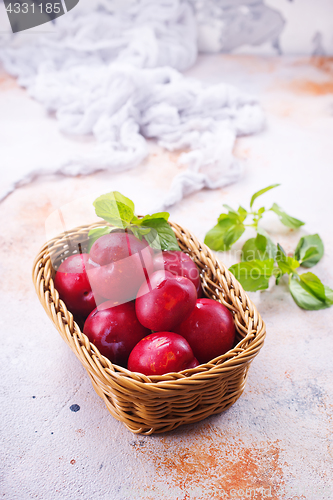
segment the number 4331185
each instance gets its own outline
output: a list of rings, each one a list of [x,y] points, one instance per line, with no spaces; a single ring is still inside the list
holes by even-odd
[[[37,12],[49,14],[59,14],[61,11],[61,2],[56,3],[36,4],[34,2],[30,3],[22,3],[15,2],[17,3],[9,3],[7,7],[6,6],[6,11],[10,13],[33,13]]]

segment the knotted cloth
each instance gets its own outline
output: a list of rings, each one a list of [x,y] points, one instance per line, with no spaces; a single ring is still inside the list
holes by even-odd
[[[16,188],[44,174],[58,174],[72,176],[89,174],[104,169],[111,173],[136,167],[149,154],[146,139],[152,138],[169,151],[184,149],[189,151],[180,155],[179,162],[187,165],[187,169],[174,177],[167,195],[160,208],[167,208],[187,195],[205,187],[213,189],[224,186],[237,180],[241,173],[241,165],[234,157],[232,152],[236,136],[256,133],[264,127],[264,116],[257,100],[224,83],[208,86],[196,80],[185,77],[181,72],[194,64],[197,56],[196,22],[190,1],[182,0],[144,0],[125,2],[122,6],[106,0],[80,5],[55,21],[55,33],[31,37],[28,43],[17,43],[17,35],[1,50],[0,59],[8,72],[18,78],[19,84],[27,88],[29,94],[56,115],[61,131],[70,134],[92,134],[96,139],[96,146],[92,154],[70,159],[61,165],[38,168],[31,172],[22,171],[21,177],[0,192],[1,200]]]

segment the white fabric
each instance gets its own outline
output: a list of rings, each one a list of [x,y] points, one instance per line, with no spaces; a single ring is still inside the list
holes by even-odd
[[[256,100],[223,83],[209,87],[185,77],[179,72],[194,64],[197,55],[195,21],[190,4],[181,0],[143,0],[126,4],[126,9],[112,11],[108,1],[94,3],[94,8],[74,9],[56,21],[57,30],[54,35],[40,36],[36,41],[4,49],[0,55],[6,70],[17,77],[20,84],[26,87],[31,95],[56,115],[61,130],[69,134],[93,134],[98,142],[94,154],[80,158],[69,158],[67,162],[52,169],[40,168],[33,172],[23,172],[17,181],[0,192],[0,200],[17,187],[43,174],[81,175],[104,169],[114,172],[134,168],[145,158],[148,152],[145,138],[155,138],[160,145],[170,150],[189,148],[190,152],[181,155],[180,161],[188,165],[188,169],[174,178],[168,195],[160,208],[166,208],[191,193],[206,187],[214,189],[238,180],[240,169],[232,154],[236,135],[255,133],[262,129],[264,121],[263,113]]]

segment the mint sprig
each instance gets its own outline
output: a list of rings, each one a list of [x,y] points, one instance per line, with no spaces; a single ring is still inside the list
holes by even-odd
[[[269,260],[261,259],[262,253],[256,258],[243,261],[240,263],[230,267],[230,270],[240,282],[245,290],[250,291],[254,291],[263,290],[268,287],[270,277],[275,275],[276,281],[276,285],[278,285],[282,276],[288,275],[289,279],[289,290],[294,300],[299,307],[309,310],[315,310],[327,308],[333,305],[333,290],[323,284],[317,276],[310,272],[299,274],[298,270],[302,264],[296,258],[296,253],[292,256],[288,256],[279,243],[276,247],[275,257]],[[322,242],[318,235],[313,235],[309,235],[310,238],[317,236],[318,240],[318,245],[322,247]],[[249,255],[243,252],[243,256],[247,257]],[[247,245],[247,241],[243,248]]]
[[[228,205],[222,205],[229,211],[226,213],[221,213],[216,224],[212,229],[208,231],[205,237],[205,244],[215,251],[228,251],[232,246],[242,235],[247,227],[252,227],[262,235],[264,230],[259,231],[259,222],[263,217],[264,213],[268,211],[265,207],[261,207],[257,210],[253,210],[253,205],[256,199],[270,190],[279,186],[281,184],[273,184],[254,193],[250,202],[250,210],[247,210],[240,206],[237,211]],[[275,203],[269,210],[276,213],[284,225],[293,229],[297,229],[305,223],[289,215],[284,211]],[[246,220],[252,216],[252,222],[245,224]],[[256,245],[260,243],[258,239]],[[271,250],[272,252],[272,245],[270,245]],[[265,238],[268,238],[267,233]]]
[[[135,214],[135,207],[134,202],[117,191],[112,191],[97,198],[93,203],[96,214],[114,227],[107,226],[92,229],[89,233],[89,249],[98,238],[111,232],[113,228],[118,228],[130,231],[140,240],[144,237],[150,246],[155,249],[170,250],[180,250],[177,240],[173,231],[168,223],[169,213],[162,212],[138,218]]]
[[[314,274],[310,272],[298,274],[300,266],[308,268],[312,267],[319,262],[324,253],[324,245],[318,234],[304,236],[299,240],[293,256],[287,255],[282,246],[274,243],[266,231],[258,225],[266,210],[264,206],[255,211],[252,207],[256,199],[280,184],[274,184],[256,192],[251,198],[249,212],[240,206],[237,211],[227,205],[223,205],[229,212],[220,214],[217,225],[212,228],[206,235],[205,242],[211,249],[218,251],[229,250],[245,231],[246,227],[253,227],[257,233],[256,237],[248,239],[244,244],[242,248],[241,262],[230,267],[230,269],[246,291],[253,291],[264,290],[268,288],[270,279],[273,275],[277,286],[283,276],[287,274],[290,293],[297,305],[305,310],[315,310],[327,308],[333,305],[333,290],[322,284],[319,278]],[[297,229],[302,226],[304,222],[289,215],[275,203],[269,210],[275,212],[283,224],[292,229]],[[251,216],[253,221],[246,223]]]

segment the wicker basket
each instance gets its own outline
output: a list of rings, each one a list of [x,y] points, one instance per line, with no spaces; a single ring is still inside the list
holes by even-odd
[[[209,249],[185,229],[174,223],[169,223],[174,231],[182,250],[189,254],[201,271],[202,286],[206,296],[222,303],[233,313],[237,332],[237,345],[231,350],[208,363],[187,371],[159,376],[146,376],[131,372],[124,368],[113,364],[101,354],[82,332],[56,291],[53,279],[57,268],[63,259],[74,253],[75,244],[80,243],[82,250],[86,249],[89,229],[106,223],[98,223],[88,226],[82,226],[62,234],[45,244],[35,260],[33,270],[33,279],[37,294],[45,310],[63,338],[79,359],[88,372],[95,390],[104,401],[111,414],[134,433],[148,434],[169,431],[183,424],[197,422],[213,414],[217,414],[229,408],[240,396],[244,389],[250,363],[258,353],[263,344],[265,336],[265,325],[256,308],[233,275],[217,260]]]

